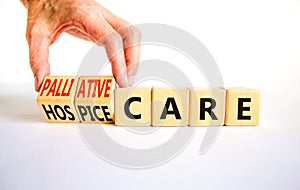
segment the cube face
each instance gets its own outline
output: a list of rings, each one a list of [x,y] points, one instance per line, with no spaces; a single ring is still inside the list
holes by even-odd
[[[79,118],[81,122],[86,123],[114,123],[113,102],[113,92],[115,88],[115,79],[111,76],[81,76],[78,81],[77,89],[75,95],[75,100],[74,104]]]
[[[159,88],[156,87],[152,88],[152,125],[155,126],[187,126],[188,124],[188,102],[189,97],[188,93],[189,93],[188,89],[179,89],[163,88]]]
[[[62,123],[77,122],[79,121],[77,116],[76,111],[73,105],[73,101],[77,83],[77,77],[73,76],[46,76],[40,90],[37,100],[38,105],[44,117],[47,122],[60,122]]]
[[[132,89],[128,88],[120,88],[115,90],[115,125],[122,126],[150,126],[151,124],[151,89],[149,88],[136,88]]]
[[[258,125],[259,123],[260,100],[260,92],[257,90],[245,88],[229,88],[227,89],[226,90],[226,108],[225,125],[241,125],[239,126],[248,125]]]
[[[189,94],[190,98],[189,107],[189,125],[192,126],[219,126],[224,125],[225,113],[225,108],[226,92],[224,89],[218,88],[213,89],[203,88],[191,88]]]

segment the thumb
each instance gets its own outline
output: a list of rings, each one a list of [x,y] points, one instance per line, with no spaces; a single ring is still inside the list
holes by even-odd
[[[37,34],[39,35],[33,35],[28,38],[29,52],[30,62],[30,66],[34,75],[35,81],[35,90],[38,92],[44,79],[47,75],[50,75],[50,66],[48,61],[49,55],[49,49],[50,43],[49,38],[41,36],[41,34]]]

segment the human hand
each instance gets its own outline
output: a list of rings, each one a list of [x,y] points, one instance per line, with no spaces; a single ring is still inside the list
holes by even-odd
[[[55,42],[62,32],[66,32],[74,36],[82,39],[91,41],[99,45],[103,45],[106,51],[108,58],[112,65],[112,72],[115,77],[117,82],[120,87],[124,87],[132,85],[135,76],[137,72],[140,53],[140,48],[138,44],[141,38],[139,30],[132,26],[126,21],[115,15],[105,8],[93,0],[21,0],[24,5],[28,10],[28,18],[27,23],[26,38],[28,42],[29,48],[30,65],[35,78],[35,90],[38,92],[45,76],[50,75],[50,66],[48,61],[49,55],[49,46]]]

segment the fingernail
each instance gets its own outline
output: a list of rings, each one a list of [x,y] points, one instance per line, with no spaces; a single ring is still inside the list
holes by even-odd
[[[127,87],[128,85],[128,80],[127,76],[125,72],[123,72],[116,78],[118,83],[120,87]]]
[[[131,75],[133,76],[129,76],[128,78],[128,82],[129,86],[132,86],[135,80],[135,76]]]
[[[39,92],[41,86],[43,81],[43,77],[40,77],[40,78],[36,76],[35,77],[35,88],[36,92]]]
[[[38,81],[37,76],[34,76],[35,84],[35,91],[39,92],[38,91]]]

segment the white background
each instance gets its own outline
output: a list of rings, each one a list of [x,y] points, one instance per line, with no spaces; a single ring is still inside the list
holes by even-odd
[[[0,7],[1,34],[0,39],[0,86],[0,189],[146,189],[300,189],[300,147],[299,111],[300,81],[300,2],[296,0],[264,0],[242,1],[235,0],[223,1],[219,0],[203,1],[174,1],[102,0],[101,4],[133,24],[152,22],[168,24],[184,29],[198,38],[210,51],[218,64],[226,86],[243,86],[261,89],[262,96],[261,124],[257,127],[224,128],[214,146],[204,155],[198,154],[200,144],[207,128],[200,128],[189,146],[177,157],[166,164],[159,167],[145,170],[127,170],[110,165],[97,157],[86,147],[74,125],[45,124],[35,102],[36,94],[33,90],[33,78],[28,63],[28,50],[25,38],[26,18],[26,10],[18,0],[1,0]],[[63,34],[50,50],[50,62],[52,75],[75,75],[82,59],[93,44]],[[161,54],[154,48],[142,48],[142,59],[157,57],[176,62],[175,58]],[[126,143],[126,136],[119,140]],[[141,143],[136,141],[137,146]]]

